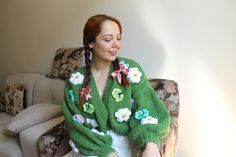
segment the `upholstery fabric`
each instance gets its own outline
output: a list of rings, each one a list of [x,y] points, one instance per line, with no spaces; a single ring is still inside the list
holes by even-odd
[[[167,107],[170,112],[171,118],[171,128],[168,134],[164,139],[161,144],[160,148],[160,152],[162,157],[175,157],[176,155],[176,149],[178,130],[178,126],[179,104],[179,94],[178,87],[177,83],[171,80],[159,79],[150,79],[149,81],[154,90],[164,103]],[[40,137],[39,140],[39,147],[40,145],[39,152],[39,156],[42,157],[56,157],[57,151],[56,153],[56,148],[63,147],[67,148],[68,146],[68,139],[62,139],[63,136],[67,134],[66,130],[64,129],[63,128],[64,123],[63,121],[60,125],[56,126],[45,134]],[[44,153],[46,152],[51,152],[49,153]],[[68,149],[64,150],[68,151]],[[65,151],[64,154],[66,153]]]
[[[56,52],[56,54],[53,63],[52,68],[50,73],[46,74],[46,77],[53,78],[59,78],[65,80],[71,72],[77,68],[79,66],[80,66],[82,55],[83,57],[83,48],[81,47],[79,48],[59,48]]]
[[[25,107],[26,99],[26,90],[24,86],[22,85],[18,85],[10,83],[7,83],[5,89],[5,111],[10,114],[15,115],[22,111]]]
[[[5,110],[5,100],[3,95],[0,91],[0,112],[4,112]]]
[[[69,152],[70,148],[68,141],[69,141],[69,137],[67,132],[64,127],[65,127],[64,122],[62,122],[51,129],[45,133],[40,137],[39,142],[38,149],[39,147],[39,153],[41,157],[60,157],[64,155],[65,153]]]
[[[167,107],[170,112],[171,118],[171,128],[168,134],[164,139],[161,144],[160,148],[160,152],[162,157],[175,157],[176,155],[176,149],[178,134],[178,125],[179,105],[179,91],[177,83],[175,81],[162,79],[150,79],[149,81],[153,88],[157,94]]]

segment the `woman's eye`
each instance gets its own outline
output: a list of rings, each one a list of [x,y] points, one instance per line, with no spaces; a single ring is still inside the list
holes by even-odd
[[[110,39],[103,39],[107,42],[110,42],[112,40]]]

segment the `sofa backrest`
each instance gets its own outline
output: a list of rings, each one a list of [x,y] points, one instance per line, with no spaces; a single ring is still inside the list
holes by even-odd
[[[60,104],[63,99],[64,93],[64,91],[65,81],[60,79],[48,78],[43,75],[40,75],[35,81],[34,87],[33,100],[33,104],[45,103],[49,103]]]
[[[23,85],[26,89],[26,107],[30,106],[34,104],[45,103],[49,103],[60,104],[63,98],[64,92],[65,81],[64,81],[60,79],[54,79],[48,78],[41,74],[35,74],[32,73],[28,74],[15,74],[11,75],[6,78],[5,84],[10,83],[17,85]]]

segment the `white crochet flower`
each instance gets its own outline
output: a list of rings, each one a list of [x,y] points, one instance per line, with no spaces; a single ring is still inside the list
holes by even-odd
[[[98,122],[97,124],[96,120],[88,118],[86,118],[86,122],[91,125],[92,128],[97,128],[98,126]]]
[[[70,138],[69,143],[71,147],[73,152],[77,154],[79,153],[79,150],[78,149],[72,140]]]
[[[142,74],[137,67],[133,68],[129,68],[128,76],[127,76],[132,83],[139,83],[141,78]]]
[[[105,135],[104,132],[100,132],[99,130],[92,128],[91,131],[97,134],[104,136]]]
[[[141,124],[158,124],[158,119],[156,118],[154,118],[150,116],[146,117],[148,118],[144,118],[141,120]]]
[[[75,85],[82,84],[84,79],[84,75],[79,72],[75,72],[74,74],[73,72],[69,80],[73,85]]]
[[[131,113],[131,111],[127,108],[121,108],[123,109],[119,109],[115,114],[116,120],[119,122],[128,121],[130,117]]]

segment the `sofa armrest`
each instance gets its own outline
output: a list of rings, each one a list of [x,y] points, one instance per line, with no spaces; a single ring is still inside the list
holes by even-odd
[[[171,123],[170,130],[168,134],[163,140],[161,143],[160,152],[162,157],[175,157],[176,155],[176,150],[178,134],[178,125],[179,107],[180,109],[179,100],[179,92],[178,85],[175,81],[171,80],[163,79],[150,79],[149,81],[154,90],[160,98],[164,103],[168,109],[170,113],[171,119]]]
[[[24,157],[38,157],[38,141],[39,137],[54,126],[64,121],[64,116],[59,116],[59,117],[52,119],[48,121],[31,127],[21,132],[19,136],[21,145],[22,151]]]
[[[40,74],[30,73],[28,74],[16,74],[10,75],[6,77],[5,84],[10,83],[14,84],[23,85],[26,89],[27,94],[26,101],[26,105],[27,107],[32,105],[33,99],[33,94],[34,86],[36,79],[40,76],[42,75]]]

